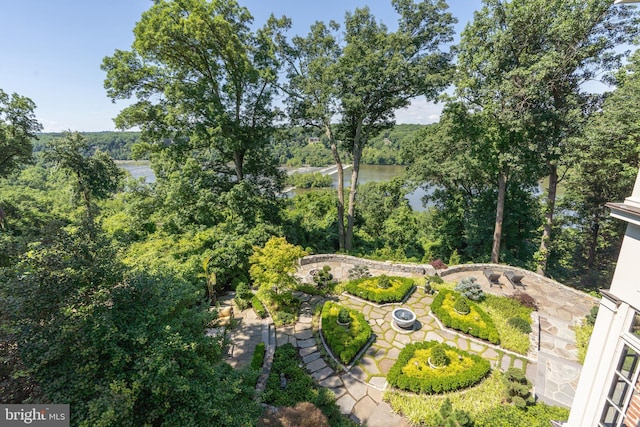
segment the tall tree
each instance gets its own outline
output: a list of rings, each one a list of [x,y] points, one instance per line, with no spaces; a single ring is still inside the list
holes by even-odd
[[[34,110],[36,105],[28,98],[15,94],[9,95],[0,88],[0,178],[6,177],[20,165],[31,161],[32,155],[32,145],[31,141],[42,128],[35,118]],[[0,229],[7,229],[7,219],[4,211],[0,205]]]
[[[397,30],[391,33],[384,24],[378,22],[367,7],[359,9],[345,16],[344,48],[337,65],[335,74],[340,103],[339,136],[351,152],[353,164],[347,216],[347,228],[345,238],[345,249],[352,249],[357,189],[362,152],[368,141],[382,130],[393,126],[395,110],[408,106],[411,100],[420,95],[433,100],[450,82],[450,62],[451,55],[442,51],[442,45],[451,41],[453,32],[452,24],[457,21],[446,11],[447,5],[443,0],[422,1],[416,4],[411,0],[393,0],[392,4],[399,16]]]
[[[458,95],[479,109],[490,110],[506,132],[520,132],[524,137],[518,143],[517,151],[526,155],[513,161],[523,165],[528,163],[526,153],[528,149],[535,153],[541,176],[549,176],[549,186],[546,205],[546,216],[539,254],[538,271],[544,274],[553,221],[557,184],[562,174],[561,170],[568,158],[568,139],[580,132],[585,114],[589,112],[590,98],[582,85],[602,72],[618,66],[622,55],[613,51],[623,41],[629,41],[636,30],[630,25],[632,13],[626,8],[612,8],[610,0],[534,0],[485,0],[485,5],[474,17],[473,23],[465,29],[460,46],[459,77],[456,82]],[[496,231],[500,227],[496,220]]]
[[[168,153],[163,157],[168,173],[180,171],[188,158],[195,159],[202,171],[210,171],[213,177],[208,180],[219,186],[221,175],[232,185],[248,179],[264,187],[273,186],[273,180],[259,178],[278,174],[265,150],[277,110],[272,107],[277,71],[269,32],[265,30],[255,32],[250,29],[253,19],[248,10],[233,0],[159,0],[145,13],[134,29],[134,42],[130,51],[118,51],[103,60],[102,69],[107,73],[105,84],[108,96],[115,100],[135,97],[137,101],[122,111],[115,120],[118,127],[127,128],[140,125],[143,138],[152,150]]]

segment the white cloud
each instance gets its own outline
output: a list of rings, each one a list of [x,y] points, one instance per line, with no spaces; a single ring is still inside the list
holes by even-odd
[[[443,104],[437,104],[433,102],[428,102],[424,97],[415,98],[410,105],[404,109],[396,110],[396,123],[419,124],[426,124],[438,122],[443,108]]]

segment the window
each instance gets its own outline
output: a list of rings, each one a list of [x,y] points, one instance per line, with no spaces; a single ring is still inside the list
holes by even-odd
[[[621,426],[626,417],[625,413],[634,394],[634,389],[638,379],[639,368],[640,364],[640,354],[626,344],[624,344],[622,353],[613,377],[599,424],[602,427],[616,427]],[[636,424],[629,424],[625,422],[624,426],[633,426]]]

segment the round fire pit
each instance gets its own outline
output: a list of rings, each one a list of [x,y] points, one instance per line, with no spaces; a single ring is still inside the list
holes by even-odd
[[[404,308],[397,308],[399,309],[394,309],[392,313],[392,317],[394,321],[397,326],[403,329],[412,329],[416,320],[416,316],[414,312],[408,309]]]

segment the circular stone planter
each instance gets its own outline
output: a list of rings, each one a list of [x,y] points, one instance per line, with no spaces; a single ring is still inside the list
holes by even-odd
[[[408,309],[404,308],[393,309],[392,316],[393,320],[398,327],[405,329],[412,329],[416,320],[416,316],[414,312]]]

